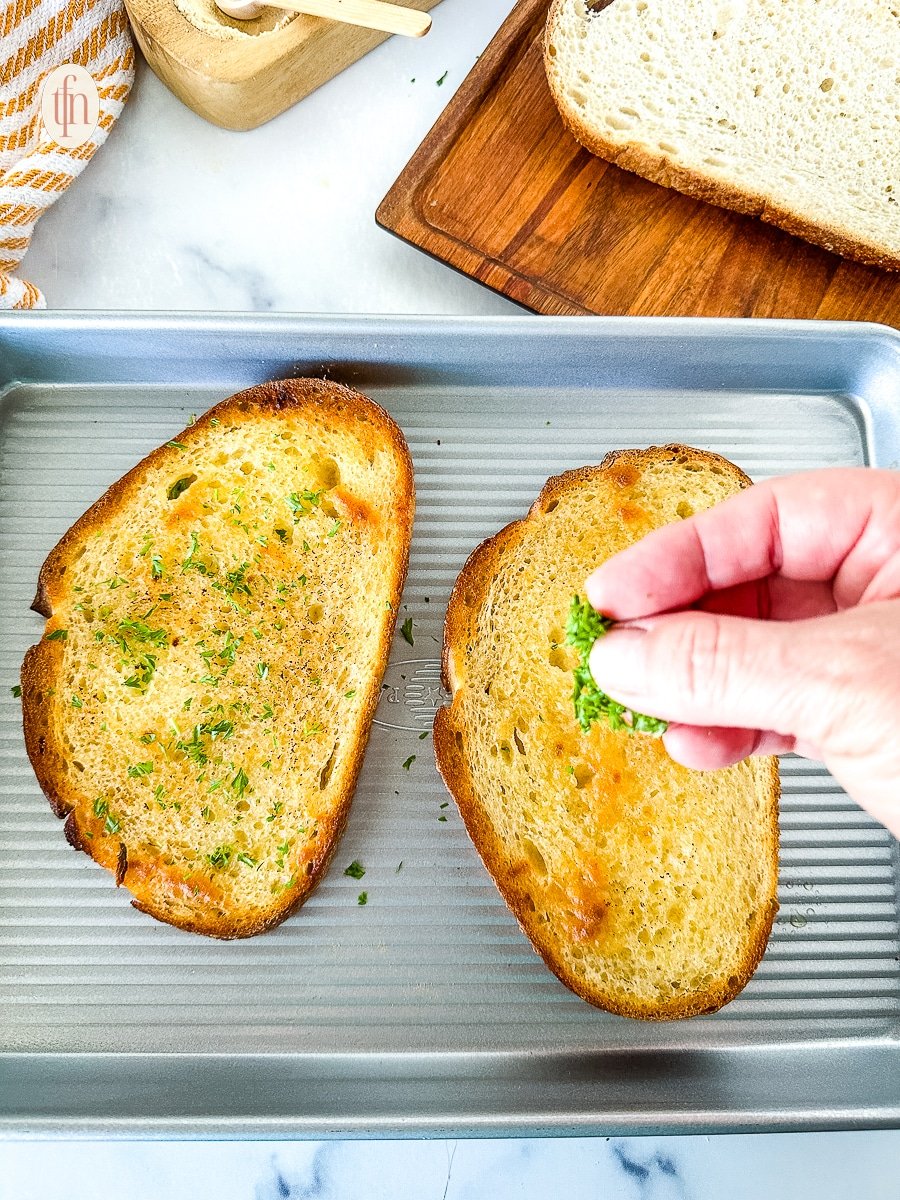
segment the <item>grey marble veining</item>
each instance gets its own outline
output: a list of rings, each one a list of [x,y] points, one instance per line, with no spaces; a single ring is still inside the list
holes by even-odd
[[[244,1143],[28,1143],[0,1145],[0,1199],[5,1200],[97,1200],[122,1195],[131,1200],[727,1200],[897,1200],[897,1164],[900,1153],[900,1131],[893,1132],[662,1138],[608,1138],[519,1140]]]

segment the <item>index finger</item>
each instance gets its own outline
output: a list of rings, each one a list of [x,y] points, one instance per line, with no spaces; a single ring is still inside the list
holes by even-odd
[[[630,620],[690,605],[712,592],[779,574],[793,580],[831,582],[841,606],[857,602],[893,547],[884,530],[897,529],[900,512],[900,479],[892,472],[853,468],[816,471],[775,479],[754,486],[693,517],[658,529],[601,565],[587,580],[587,597],[595,609],[617,620]]]

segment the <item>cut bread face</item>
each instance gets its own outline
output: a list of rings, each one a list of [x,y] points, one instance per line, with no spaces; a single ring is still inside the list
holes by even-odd
[[[21,678],[25,741],[35,772],[72,845],[88,853],[133,893],[136,907],[181,928],[221,938],[246,937],[274,926],[305,901],[325,871],[346,821],[379,692],[407,567],[414,508],[412,468],[403,433],[376,404],[351,389],[319,380],[286,380],[249,389],[223,402],[132,469],[81,517],[49,555],[41,571],[35,608],[48,619],[44,636],[26,655]]]
[[[592,569],[651,530],[711,506],[750,483],[745,475],[720,456],[679,446],[613,453],[600,464],[550,479],[525,519],[506,527],[472,554],[455,584],[445,625],[444,682],[453,700],[438,712],[434,732],[436,761],[483,861],[534,947],[560,979],[588,1002],[623,1016],[659,1020],[713,1012],[737,995],[753,973],[766,947],[777,907],[779,780],[775,758],[752,758],[726,770],[700,774],[673,762],[658,738],[611,729],[601,721],[584,734],[576,721],[572,697],[576,651],[563,640],[569,605]]]
[[[590,152],[651,180],[714,204],[756,216],[827,249],[871,265],[900,271],[900,8],[894,0],[726,0],[622,0],[593,4],[584,0],[554,0],[545,35],[545,63],[552,94],[567,126]]]

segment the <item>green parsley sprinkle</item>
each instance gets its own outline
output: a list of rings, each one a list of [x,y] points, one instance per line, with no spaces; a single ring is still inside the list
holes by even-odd
[[[359,860],[354,860],[344,871],[345,876],[358,880],[362,879],[366,873],[365,869],[362,865]]]
[[[197,476],[193,474],[178,478],[167,490],[167,497],[171,502],[177,499],[196,481]]]
[[[229,864],[234,853],[233,847],[229,845],[221,845],[215,848],[211,853],[205,856],[210,865],[219,870],[226,868]]]
[[[367,904],[368,900],[368,895],[367,891],[363,891],[359,893],[357,901],[358,906],[363,906]]]
[[[401,629],[401,634],[410,646],[414,646],[413,631],[413,622],[411,617],[407,617],[402,624]]]
[[[416,760],[416,755],[411,755],[405,761],[402,765],[403,769],[409,771],[412,765]]]

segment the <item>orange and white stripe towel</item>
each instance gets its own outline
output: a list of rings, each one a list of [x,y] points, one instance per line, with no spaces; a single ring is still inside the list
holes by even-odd
[[[119,114],[131,88],[135,66],[130,34],[122,0],[0,0],[0,308],[43,308],[46,302],[38,288],[14,275],[29,244],[37,219],[80,173],[104,140]],[[54,67],[69,63],[82,65],[97,82],[100,100],[100,119],[93,136],[80,147],[67,149],[53,142],[41,123],[41,82]]]

